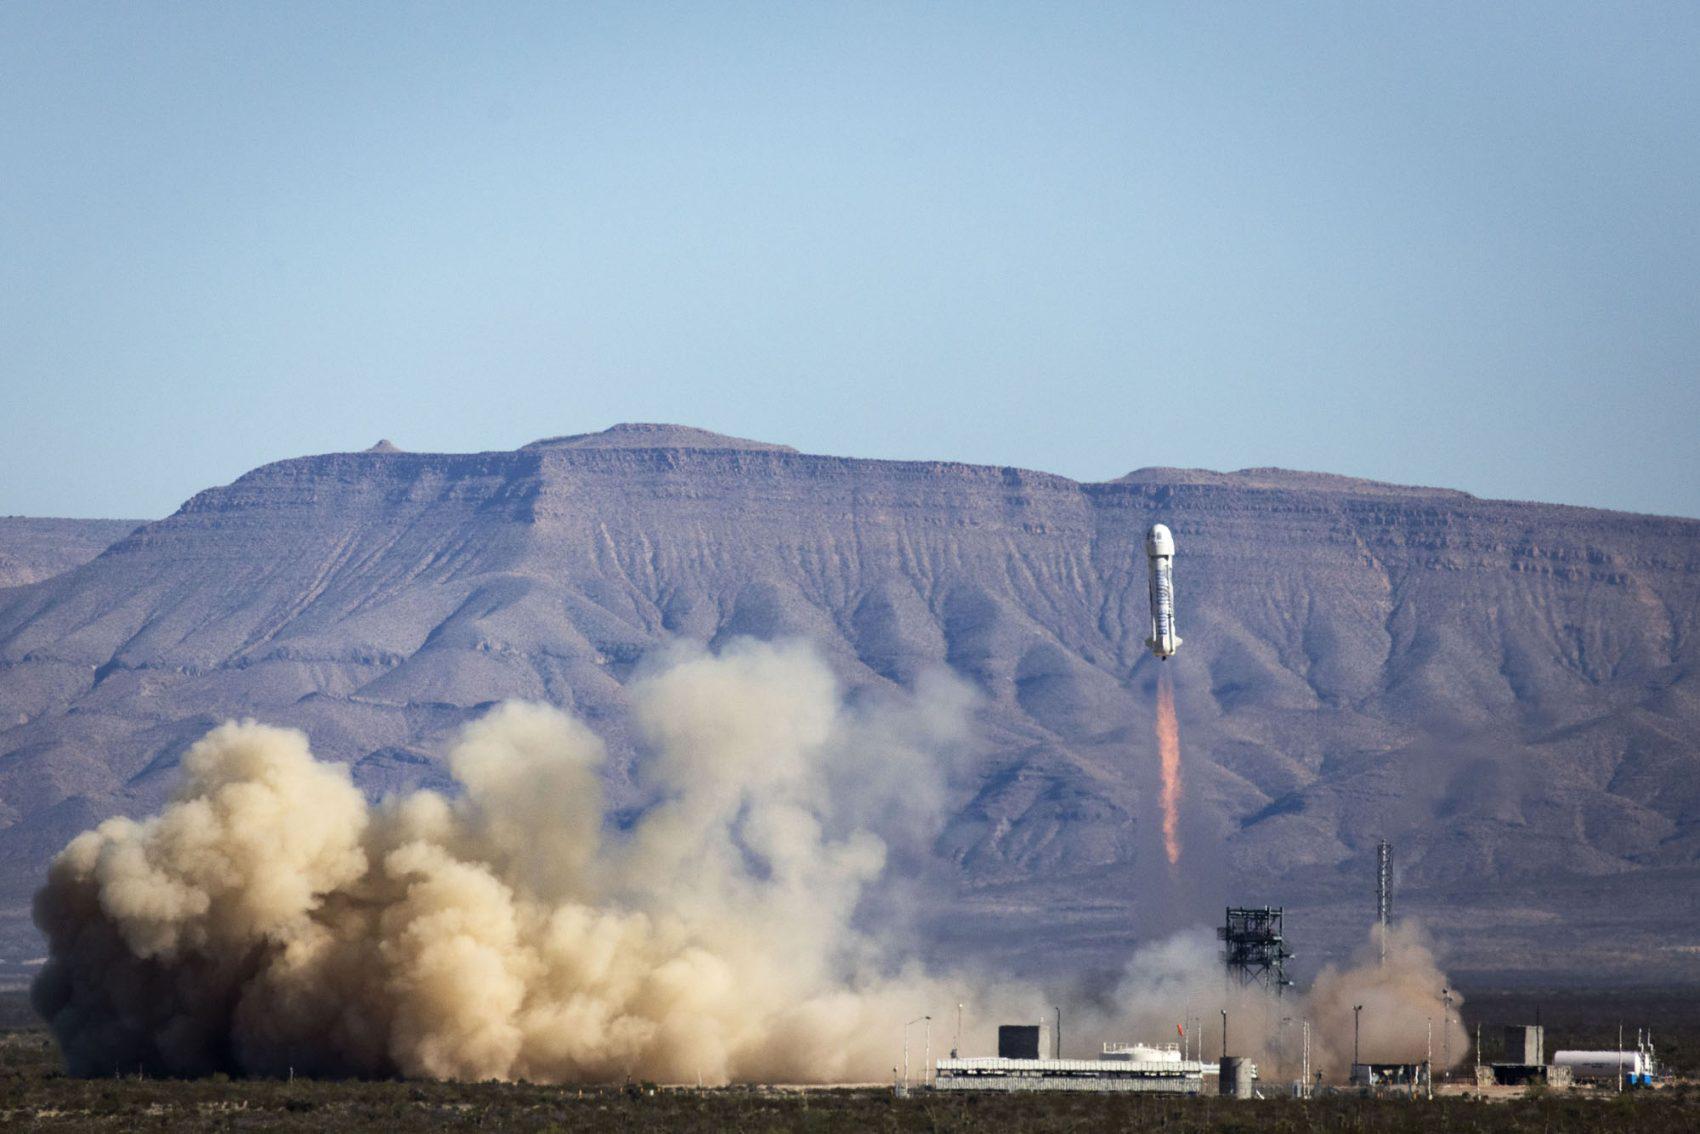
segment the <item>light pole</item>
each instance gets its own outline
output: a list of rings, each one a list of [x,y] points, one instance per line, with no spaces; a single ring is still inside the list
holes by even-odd
[[[1353,1007],[1354,1015],[1354,1070],[1361,1064],[1360,1051],[1360,1037],[1361,1033],[1360,1024],[1361,1012],[1364,1005],[1358,1004]]]
[[[924,1017],[925,1022],[924,1027],[924,1062],[923,1083],[931,1085],[932,1077],[932,1064],[930,1054],[930,1015]]]
[[[1302,1063],[1304,1075],[1303,1097],[1308,1100],[1311,1096],[1312,1085],[1310,1076],[1311,1072],[1310,1050],[1311,1048],[1309,1023],[1307,1019],[1302,1022]]]
[[[1428,1017],[1426,1021],[1425,1062],[1425,1082],[1427,1099],[1432,1101],[1433,1097],[1432,1070],[1432,1018]]]
[[[1301,1052],[1301,1098],[1310,1098],[1310,1030],[1308,1020],[1300,1020],[1302,1041]],[[1283,1026],[1295,1022],[1293,1017],[1282,1017],[1280,1022]]]
[[[920,1023],[924,1021],[930,1021],[930,1015],[917,1018],[906,1023],[903,1030],[903,1083],[906,1091],[910,1084],[909,1046],[909,1029],[916,1023]]]
[[[1450,1073],[1450,1008],[1452,995],[1450,988],[1446,986],[1443,990],[1443,1074],[1449,1081]]]
[[[962,1024],[963,1004],[960,1002],[956,1005],[957,1013],[955,1039],[952,1050],[952,1058],[959,1058]]]

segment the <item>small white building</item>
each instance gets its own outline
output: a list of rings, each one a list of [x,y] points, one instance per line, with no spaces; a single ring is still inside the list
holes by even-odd
[[[1202,1092],[1204,1075],[1217,1073],[1216,1065],[1185,1059],[1177,1046],[1106,1044],[1097,1060],[1021,1059],[994,1057],[943,1059],[936,1061],[933,1087],[938,1090],[1139,1092],[1196,1095]]]

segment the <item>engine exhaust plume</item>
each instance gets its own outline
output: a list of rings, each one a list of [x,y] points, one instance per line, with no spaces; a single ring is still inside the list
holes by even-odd
[[[1175,710],[1172,680],[1166,667],[1159,673],[1157,709],[1155,728],[1160,760],[1161,778],[1160,797],[1164,848],[1170,867],[1178,866],[1181,850],[1179,827],[1179,809],[1182,789],[1178,719]]]

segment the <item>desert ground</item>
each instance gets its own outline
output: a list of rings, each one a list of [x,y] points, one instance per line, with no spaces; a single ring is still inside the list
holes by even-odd
[[[1446,1086],[1432,1103],[1327,1093],[1306,1103],[1286,1098],[1246,1101],[1049,1094],[964,1096],[915,1094],[904,1100],[873,1086],[804,1089],[747,1085],[703,1090],[631,1083],[581,1087],[537,1084],[237,1079],[160,1080],[120,1074],[110,1078],[67,1078],[52,1039],[33,1016],[22,991],[0,992],[0,1127],[19,1130],[116,1131],[495,1129],[530,1131],[624,1130],[629,1131],[1057,1131],[1272,1132],[1351,1131],[1375,1134],[1436,1130],[1557,1134],[1588,1131],[1685,1134],[1700,1128],[1700,1087],[1693,1080],[1700,1058],[1700,991],[1651,989],[1581,992],[1484,992],[1473,995],[1465,1019],[1484,1024],[1484,1040],[1496,1025],[1524,1019],[1538,1007],[1549,1030],[1548,1050],[1615,1040],[1615,1015],[1652,1024],[1663,1056],[1686,1080],[1648,1091],[1621,1094],[1599,1089],[1491,1092],[1487,1097],[1462,1084]]]

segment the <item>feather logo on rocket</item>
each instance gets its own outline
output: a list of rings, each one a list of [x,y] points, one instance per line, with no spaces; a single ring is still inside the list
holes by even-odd
[[[1149,583],[1152,632],[1147,644],[1155,656],[1165,661],[1175,654],[1182,642],[1175,629],[1172,569],[1175,546],[1171,531],[1161,523],[1152,526],[1146,535],[1146,548],[1149,564]]]

